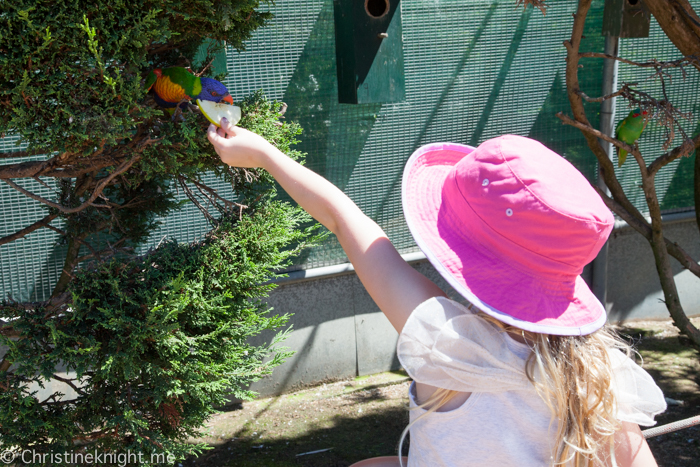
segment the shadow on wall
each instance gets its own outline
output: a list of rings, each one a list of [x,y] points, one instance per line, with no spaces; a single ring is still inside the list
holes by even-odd
[[[340,188],[344,188],[352,172],[348,167],[353,167],[360,156],[382,104],[339,104],[335,52],[335,37],[332,2],[325,2],[301,54],[283,98],[290,106],[284,119],[298,122],[303,130],[297,149],[308,153],[307,164],[315,171],[323,175]],[[333,165],[342,156],[342,165],[334,169]]]
[[[284,119],[299,123],[303,130],[297,149],[307,154],[306,165],[329,180],[341,189],[344,189],[352,173],[349,167],[354,167],[361,154],[382,104],[351,105],[338,103],[338,89],[336,67],[333,1],[326,1],[305,44],[282,100],[290,105]],[[295,260],[295,264],[305,263],[311,252],[309,249],[303,251],[300,258]],[[334,238],[329,238],[324,243],[334,242]],[[286,194],[281,191],[281,197],[288,199]]]
[[[351,279],[357,277],[353,275],[336,277],[277,287],[266,302],[273,308],[271,314],[293,314],[290,323],[294,332],[280,345],[293,349],[296,353],[283,364],[274,369],[272,375],[252,384],[251,389],[264,394],[278,394],[298,387],[325,380],[352,377],[357,374],[355,327],[354,283]],[[270,341],[274,333],[266,332],[252,338],[251,342],[257,345]]]
[[[294,331],[282,345],[296,352],[284,363],[273,370],[272,374],[251,385],[251,389],[263,395],[280,394],[294,389],[323,381],[335,380],[399,369],[400,365],[396,353],[397,333],[366,291],[355,273],[281,286],[273,291],[267,301],[275,314],[293,313],[290,322]],[[437,284],[452,298],[463,303],[463,299],[450,287],[426,260],[412,265],[421,273]],[[250,339],[252,344],[259,345],[272,339],[273,333],[267,332]]]
[[[630,228],[615,230],[611,236],[608,260],[608,298],[609,320],[613,322],[630,319],[669,317],[668,312],[663,301],[663,296],[655,266],[653,253],[646,239]],[[676,260],[672,258],[671,263],[679,292],[681,302],[687,315],[692,316],[700,314],[700,294],[699,279],[680,265]],[[700,235],[694,219],[665,224],[665,233],[668,238],[679,243],[696,261],[700,259]]]

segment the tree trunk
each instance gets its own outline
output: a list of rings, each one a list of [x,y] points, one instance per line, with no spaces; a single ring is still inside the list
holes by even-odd
[[[66,258],[64,262],[64,266],[61,274],[52,293],[52,297],[59,295],[65,291],[72,277],[72,273],[76,265],[79,254],[81,243],[79,239],[73,236],[71,236],[68,243],[68,249],[66,254]]]
[[[663,233],[660,208],[654,182],[656,170],[650,170],[638,159],[645,196],[651,219],[651,234],[646,237],[652,247],[657,271],[665,299],[665,304],[675,324],[681,332],[689,337],[700,348],[700,332],[687,317],[681,305],[672,270],[668,251]],[[587,14],[592,0],[580,0],[574,18],[571,39],[563,44],[567,49],[566,84],[570,105],[578,126],[590,127],[580,93],[578,75],[580,54],[579,49]],[[623,217],[629,216],[646,222],[627,197],[617,179],[612,163],[603,150],[597,137],[588,131],[582,130],[589,147],[599,161],[601,173],[617,205],[626,213],[617,213]],[[696,54],[700,58],[700,34],[695,35],[694,30],[685,22],[676,34],[683,34],[696,43],[697,49],[690,48],[686,50],[697,50]],[[646,0],[645,3],[663,4],[669,10],[672,1]],[[670,22],[677,21],[677,18],[667,18]],[[663,29],[672,40],[670,33]],[[677,3],[673,3],[674,7],[678,7]]]
[[[664,295],[665,304],[676,327],[684,334],[689,337],[696,346],[700,347],[700,332],[687,317],[681,305],[663,232],[661,213],[655,186],[655,174],[644,173],[642,177],[642,183],[652,223],[652,234],[649,240],[654,256],[657,272]]]

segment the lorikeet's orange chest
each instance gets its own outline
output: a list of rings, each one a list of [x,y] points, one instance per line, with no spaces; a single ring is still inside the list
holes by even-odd
[[[165,101],[178,104],[183,99],[191,99],[191,97],[187,95],[181,86],[172,82],[169,77],[160,75],[154,84],[154,89],[158,96]]]

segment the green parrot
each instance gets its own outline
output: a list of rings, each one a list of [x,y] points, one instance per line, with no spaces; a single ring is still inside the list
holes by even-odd
[[[619,122],[615,131],[615,137],[620,140],[630,145],[634,145],[642,133],[647,123],[644,117],[647,113],[646,110],[642,112],[640,108],[633,109],[635,110],[630,111],[626,118]],[[622,149],[616,147],[618,154],[618,167],[621,167],[624,163],[628,154],[626,150]]]

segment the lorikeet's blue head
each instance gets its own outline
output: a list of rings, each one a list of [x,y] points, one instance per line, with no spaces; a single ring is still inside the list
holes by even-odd
[[[191,96],[194,98],[211,101],[218,103],[223,101],[233,105],[233,99],[225,86],[220,82],[214,79],[202,77],[201,82],[202,90],[198,96]]]

